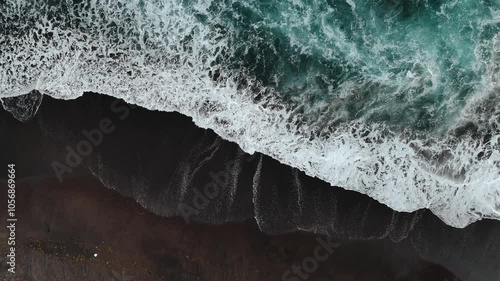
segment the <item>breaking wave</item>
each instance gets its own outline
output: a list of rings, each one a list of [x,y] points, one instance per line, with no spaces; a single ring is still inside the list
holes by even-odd
[[[362,4],[352,0],[343,1],[313,0],[277,1],[117,0],[13,1],[0,1],[0,95],[4,100],[36,91],[60,99],[74,99],[86,91],[108,94],[152,110],[175,111],[191,117],[198,126],[211,129],[224,138],[237,143],[248,153],[261,152],[336,186],[364,193],[398,211],[411,211],[426,207],[449,225],[463,227],[482,218],[500,219],[500,99],[498,83],[500,62],[500,5],[494,1],[457,0],[453,1],[370,1]]]

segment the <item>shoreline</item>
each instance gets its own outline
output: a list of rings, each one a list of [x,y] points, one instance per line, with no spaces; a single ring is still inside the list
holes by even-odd
[[[223,140],[212,131],[196,127],[189,118],[176,113],[154,112],[138,107],[129,109],[129,116],[123,120],[118,119],[125,111],[113,112],[111,106],[117,99],[95,94],[87,94],[77,100],[63,101],[46,97],[34,119],[26,123],[20,123],[5,111],[1,111],[0,131],[10,137],[0,140],[8,162],[16,159],[19,179],[34,176],[56,177],[51,163],[56,162],[67,165],[68,146],[77,151],[85,137],[81,131],[94,131],[105,117],[112,120],[116,130],[102,135],[102,141],[69,173],[64,174],[63,183],[77,176],[89,177],[89,171],[107,187],[136,202],[151,212],[163,217],[180,217],[179,204],[186,204],[193,207],[200,191],[204,192],[206,186],[219,185],[219,192],[189,219],[190,224],[219,225],[229,222],[234,223],[256,218],[257,226],[263,233],[279,235],[301,230],[316,235],[328,235],[343,240],[371,242],[385,240],[408,244],[427,261],[445,266],[466,281],[499,280],[500,245],[497,238],[500,233],[500,222],[489,220],[477,222],[463,229],[456,229],[444,224],[427,209],[411,213],[398,213],[364,195],[334,187],[266,156],[257,153],[253,157],[241,151],[236,144]]]
[[[262,281],[281,280],[283,273],[312,255],[318,244],[317,237],[328,238],[305,233],[295,233],[280,235],[266,235],[259,231],[254,221],[219,225],[185,224],[181,218],[167,218],[157,216],[140,207],[136,202],[104,187],[90,176],[73,178],[61,183],[54,179],[41,181],[37,183],[21,183],[18,188],[18,220],[20,226],[18,230],[18,269],[15,275],[17,279],[12,279],[7,275],[4,280],[52,280],[52,275],[64,280],[144,280],[211,280],[216,281],[235,280]],[[452,274],[440,266],[421,260],[407,243],[397,244],[387,241],[339,241],[340,247],[310,275],[309,280],[333,280],[337,281],[358,280],[398,280],[406,275],[428,281],[455,280]],[[129,279],[120,279],[123,274]],[[71,275],[76,272],[82,275]]]

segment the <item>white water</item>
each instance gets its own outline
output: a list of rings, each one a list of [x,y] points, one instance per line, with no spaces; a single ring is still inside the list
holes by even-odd
[[[426,207],[451,226],[462,227],[482,218],[500,219],[500,168],[499,135],[494,135],[489,143],[484,144],[472,139],[463,139],[459,142],[412,140],[397,135],[389,137],[383,128],[356,123],[343,125],[326,139],[310,138],[304,135],[308,127],[295,128],[292,124],[296,117],[283,107],[267,107],[253,101],[252,94],[237,89],[237,85],[229,78],[223,83],[214,83],[208,75],[209,70],[223,67],[213,62],[227,48],[224,36],[201,24],[176,1],[152,1],[134,14],[125,9],[126,17],[114,4],[92,2],[93,8],[107,15],[107,22],[116,18],[116,24],[131,32],[131,37],[119,36],[105,28],[91,29],[104,25],[90,13],[80,18],[89,23],[91,32],[56,26],[44,15],[37,14],[38,8],[26,11],[24,2],[9,0],[7,6],[2,6],[2,14],[34,15],[37,20],[36,27],[20,35],[0,34],[0,97],[11,97],[25,94],[35,89],[58,99],[75,99],[86,91],[107,94],[152,110],[175,111],[190,116],[199,127],[212,129],[225,139],[236,142],[248,153],[261,152],[331,184],[366,194],[396,210],[409,212]],[[490,76],[484,78],[484,96],[472,100],[462,114],[465,119],[477,115],[474,110],[496,91],[497,71],[491,68]],[[424,149],[432,156],[448,150],[447,157],[438,164],[424,159],[419,151]],[[123,1],[125,5],[138,6],[140,1]],[[481,151],[490,156],[479,160],[477,156]],[[54,33],[50,39],[45,39],[41,34]],[[193,38],[187,43],[181,43],[189,36]],[[197,8],[201,10],[207,8],[201,5]],[[143,40],[148,33],[149,41]]]

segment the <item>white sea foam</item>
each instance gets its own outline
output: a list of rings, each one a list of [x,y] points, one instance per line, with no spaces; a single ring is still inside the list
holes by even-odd
[[[106,1],[99,3],[92,1],[77,14],[68,7],[68,26],[61,25],[50,18],[50,7],[37,1],[21,1],[7,0],[0,10],[10,31],[0,35],[0,97],[11,97],[26,94],[35,89],[58,99],[75,99],[86,91],[108,94],[152,110],[175,111],[190,116],[199,127],[212,129],[225,139],[236,142],[248,153],[261,152],[331,184],[366,194],[398,211],[413,211],[423,208],[429,209],[451,226],[462,227],[483,218],[500,219],[500,168],[499,135],[494,134],[488,143],[464,137],[460,141],[419,138],[414,139],[396,134],[390,134],[382,126],[353,123],[341,125],[327,137],[311,138],[306,125],[297,128],[295,124],[298,117],[284,107],[268,106],[254,101],[250,90],[238,89],[239,85],[230,78],[216,84],[209,76],[209,70],[221,69],[223,78],[229,76],[224,67],[216,62],[228,50],[225,37],[206,24],[202,24],[190,13],[186,13],[181,1]],[[487,97],[480,97],[461,113],[469,117]],[[491,95],[497,90],[492,85],[496,69],[482,88]],[[76,21],[87,22],[80,30],[73,27]],[[206,9],[206,5],[199,5],[194,9]],[[34,21],[33,28],[24,26],[23,21],[28,25]],[[248,84],[256,83],[248,76]]]

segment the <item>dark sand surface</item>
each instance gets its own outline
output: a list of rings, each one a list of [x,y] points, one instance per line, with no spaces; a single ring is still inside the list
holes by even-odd
[[[308,280],[351,280],[453,280],[440,266],[448,269],[465,281],[500,280],[500,222],[488,220],[477,222],[462,230],[449,227],[427,210],[410,213],[398,213],[364,195],[334,187],[261,154],[247,155],[235,144],[221,139],[213,131],[197,128],[189,118],[176,113],[156,112],[129,107],[127,118],[119,119],[125,111],[115,112],[111,108],[116,99],[96,94],[86,94],[77,100],[63,101],[45,97],[37,114],[30,122],[22,123],[12,118],[10,113],[0,110],[0,158],[2,165],[16,162],[18,179],[31,179],[25,190],[20,189],[24,199],[17,208],[27,211],[22,221],[31,223],[20,227],[19,238],[31,243],[19,252],[25,269],[36,269],[19,280],[110,280],[113,271],[130,270],[126,262],[143,262],[146,276],[135,279],[168,277],[162,280],[280,280],[281,274],[294,263],[298,264],[314,250],[317,235],[329,235],[342,242],[342,246]],[[102,142],[69,173],[64,174],[62,184],[57,183],[52,165],[55,161],[64,164],[68,153],[66,147],[76,148],[85,137],[81,131],[96,129],[104,118],[109,118],[115,126],[114,132],[104,135]],[[193,205],[197,190],[214,182],[220,185],[220,192],[186,222],[180,218],[180,204]],[[94,260],[82,255],[82,242],[94,247],[105,241],[120,261],[108,268],[105,254]],[[47,256],[47,248],[66,242],[67,249],[73,249],[68,260],[63,252]],[[81,279],[68,279],[71,274],[82,275]],[[176,237],[192,241],[185,246]],[[185,257],[197,257],[196,263]]]
[[[104,187],[96,180],[89,177],[75,177],[61,183],[54,179],[35,179],[18,184],[17,272],[15,278],[6,272],[5,261],[2,261],[2,280],[63,280],[67,281],[94,280],[104,281],[149,280],[211,280],[215,281],[252,280],[262,281],[281,280],[282,274],[294,264],[301,264],[304,259],[313,255],[314,249],[319,245],[314,234],[298,233],[274,236],[261,233],[254,221],[221,225],[186,224],[182,219],[160,217],[145,210],[134,201]],[[453,275],[442,267],[423,261],[407,242],[395,243],[387,241],[364,242],[360,241],[339,241],[340,245],[326,261],[320,263],[319,268],[306,280],[329,281],[366,280],[421,280],[432,281],[455,280]],[[2,252],[6,251],[6,243],[0,243]],[[0,239],[6,242],[6,234],[2,232]],[[5,222],[6,216],[4,211],[0,217]],[[5,192],[0,199],[6,201]]]

